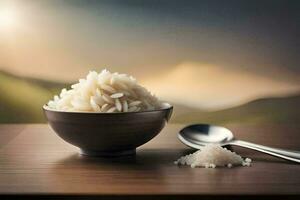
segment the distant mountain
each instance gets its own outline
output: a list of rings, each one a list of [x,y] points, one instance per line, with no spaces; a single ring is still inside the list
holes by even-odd
[[[216,124],[237,123],[300,123],[300,95],[296,95],[294,96],[285,97],[279,98],[269,98],[259,99],[240,106],[235,107],[219,111],[211,112],[205,112],[197,110],[175,116],[173,117],[172,121],[182,123],[212,123]]]
[[[53,94],[57,93],[66,84],[57,83],[43,80],[27,78],[19,77],[12,74],[6,72],[0,71],[0,123],[18,123],[41,122],[45,121],[41,109],[43,104],[45,104],[49,99],[53,97]]]
[[[241,102],[245,102],[250,99],[255,99],[258,97],[264,97],[279,96],[285,94],[290,94],[300,92],[300,87],[299,83],[286,81],[282,81],[277,79],[273,79],[257,74],[250,73],[249,71],[204,64],[198,63],[191,63],[187,62],[178,65],[171,69],[154,76],[150,76],[141,82],[145,86],[151,91],[152,91],[158,96],[163,99],[167,99],[170,101],[179,102],[185,105],[199,105],[203,109],[211,109],[235,106]]]
[[[295,96],[276,98],[268,98],[256,100],[243,105],[228,109],[212,112],[207,112],[191,107],[174,103],[174,112],[170,122],[185,123],[213,123],[217,124],[236,123],[300,123],[300,111],[299,107],[300,103],[300,95],[295,95]],[[37,79],[20,77],[9,73],[0,71],[0,123],[35,123],[46,122],[42,112],[42,105],[46,103],[51,98],[61,90],[61,88],[66,87],[67,84]]]
[[[200,112],[202,111],[200,109],[185,105],[174,103],[171,102],[169,103],[173,106],[173,110],[172,119],[177,119],[179,117],[184,115],[188,113],[194,113],[195,111]]]
[[[59,82],[48,80],[41,79],[29,77],[19,76],[12,73],[5,71],[1,71],[0,69],[0,75],[13,78],[24,81],[25,82],[29,84],[33,84],[34,85],[39,86],[48,90],[50,90],[56,92],[57,92],[58,88],[59,90],[64,87],[67,87],[68,84],[67,83]]]

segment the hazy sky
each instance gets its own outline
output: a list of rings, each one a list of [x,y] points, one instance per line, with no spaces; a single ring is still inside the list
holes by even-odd
[[[133,74],[143,81],[148,82],[152,77],[174,71],[185,63],[192,63],[199,68],[206,66],[216,66],[228,74],[237,70],[247,74],[255,80],[259,77],[294,87],[299,85],[300,63],[299,53],[300,47],[299,37],[300,33],[300,1],[284,0],[280,1],[274,0],[249,0],[223,1],[208,0],[204,1],[142,0],[131,1],[127,0],[88,1],[82,0],[18,0],[0,0],[0,68],[6,70],[25,75],[67,81],[74,80],[85,75],[89,69],[99,69],[106,67],[114,71],[119,71]],[[269,81],[265,86],[273,87]]]

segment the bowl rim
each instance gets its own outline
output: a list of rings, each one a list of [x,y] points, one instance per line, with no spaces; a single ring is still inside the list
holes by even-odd
[[[102,112],[98,112],[80,111],[66,111],[58,110],[50,108],[47,104],[44,104],[42,108],[43,108],[44,111],[47,111],[59,113],[67,113],[88,114],[106,115],[126,114],[135,113],[144,113],[155,112],[162,111],[171,110],[173,109],[173,105],[170,105],[172,104],[166,102],[162,102],[162,103],[165,107],[159,109],[151,110],[142,111],[126,112],[116,112],[110,113]]]

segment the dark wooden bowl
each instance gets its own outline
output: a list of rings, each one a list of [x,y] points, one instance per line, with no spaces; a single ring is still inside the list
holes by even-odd
[[[48,122],[57,135],[67,142],[80,148],[82,154],[94,156],[105,156],[126,155],[135,153],[135,149],[139,146],[147,142],[156,136],[163,128],[171,117],[173,107],[169,104],[164,104],[163,108],[158,110],[138,112],[116,113],[104,113],[82,112],[67,112],[54,110],[45,105],[43,106],[43,110],[48,121]]]

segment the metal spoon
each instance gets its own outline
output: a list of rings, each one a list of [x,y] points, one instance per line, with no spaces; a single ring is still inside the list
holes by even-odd
[[[251,149],[284,159],[300,163],[300,151],[285,150],[277,148],[273,148],[265,146],[244,141],[234,139],[233,133],[228,129],[223,127],[210,125],[206,124],[194,124],[196,125],[191,125],[184,128],[178,133],[178,137],[180,141],[186,145],[196,149],[200,149],[204,146],[210,143],[216,143],[222,146],[230,145],[234,145]]]

